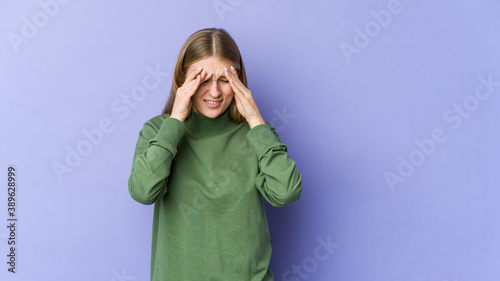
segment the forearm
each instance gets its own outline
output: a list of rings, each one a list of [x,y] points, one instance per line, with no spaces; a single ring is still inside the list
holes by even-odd
[[[247,120],[247,121],[249,125],[250,129],[252,129],[256,126],[263,124],[265,124],[265,122],[263,118],[259,114],[259,116],[253,119],[249,120]]]
[[[283,206],[291,203],[299,199],[302,189],[301,176],[295,163],[290,157],[287,152],[287,147],[282,143],[274,132],[274,128],[266,124],[250,130],[247,136],[255,151],[259,160],[259,173],[256,179],[256,186],[269,203],[275,206]]]
[[[128,182],[130,195],[137,201],[144,204],[151,204],[164,195],[167,191],[167,181],[170,174],[170,169],[174,158],[177,152],[177,146],[185,131],[185,125],[178,120],[171,118],[166,118],[157,132],[150,126],[145,126],[139,135],[139,139],[137,144],[132,167],[132,171]]]
[[[170,168],[174,155],[170,152],[158,146],[151,146],[134,160],[128,183],[130,196],[135,200],[143,204],[151,204],[167,192],[166,181],[170,173]]]

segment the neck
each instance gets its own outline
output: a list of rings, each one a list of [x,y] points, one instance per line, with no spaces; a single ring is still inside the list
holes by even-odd
[[[186,128],[190,131],[200,135],[211,136],[220,134],[225,132],[237,125],[232,120],[229,113],[229,107],[225,112],[218,116],[214,118],[210,118],[198,113],[191,109],[190,117],[187,119],[185,121]]]

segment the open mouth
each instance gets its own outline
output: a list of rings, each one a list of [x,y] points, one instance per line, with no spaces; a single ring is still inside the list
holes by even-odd
[[[205,100],[204,101],[210,104],[218,104],[222,102],[222,100],[219,101]]]
[[[209,100],[204,100],[204,101],[210,109],[211,108],[217,108],[222,102],[222,100],[217,101]]]

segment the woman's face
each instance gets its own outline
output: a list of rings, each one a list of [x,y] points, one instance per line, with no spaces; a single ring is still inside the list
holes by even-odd
[[[224,75],[224,68],[225,66],[228,70],[232,64],[228,61],[215,56],[211,56],[200,60],[191,65],[188,69],[187,76],[201,66],[205,70],[207,74],[213,73],[209,79],[202,81],[194,95],[192,97],[192,105],[195,112],[210,118],[215,118],[224,113],[231,103],[233,99],[234,92],[228,80]]]

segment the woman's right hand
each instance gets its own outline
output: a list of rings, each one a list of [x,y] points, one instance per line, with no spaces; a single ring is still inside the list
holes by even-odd
[[[192,103],[191,98],[195,93],[202,81],[204,81],[212,76],[212,73],[208,74],[203,68],[199,68],[190,73],[190,75],[188,71],[186,79],[182,86],[177,89],[176,95],[172,111],[170,117],[175,118],[183,122],[184,122],[191,109]]]

